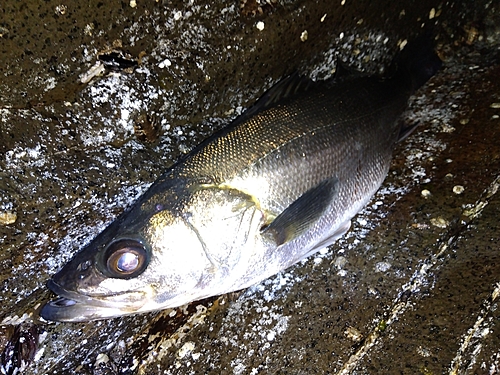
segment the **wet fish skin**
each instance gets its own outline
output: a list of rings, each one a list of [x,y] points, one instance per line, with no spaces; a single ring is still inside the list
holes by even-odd
[[[387,175],[394,145],[407,131],[396,121],[406,106],[411,93],[433,75],[440,64],[431,48],[411,45],[400,57],[398,70],[391,78],[365,77],[314,83],[295,77],[288,78],[273,88],[248,111],[222,131],[210,138],[165,172],[135,204],[83,249],[49,281],[48,285],[60,298],[45,305],[40,314],[47,320],[66,321],[85,321],[174,307],[196,300],[248,287],[288,267],[334,241],[348,230],[351,218],[368,202]],[[427,63],[414,67],[414,56],[423,52]]]

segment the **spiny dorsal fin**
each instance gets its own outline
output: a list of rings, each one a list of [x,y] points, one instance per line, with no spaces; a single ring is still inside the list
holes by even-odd
[[[273,86],[260,97],[255,104],[248,109],[239,117],[234,121],[239,124],[245,121],[259,113],[277,104],[281,101],[292,97],[300,93],[307,91],[314,83],[311,79],[301,76],[297,73],[293,73],[280,81]]]
[[[360,73],[348,67],[345,62],[344,62],[339,59],[337,59],[337,61],[335,69],[335,73],[334,78],[336,81],[341,80],[347,77],[352,77],[352,76],[357,74],[359,75]]]
[[[262,105],[265,109],[278,103],[282,100],[292,97],[299,93],[306,92],[313,83],[313,81],[306,77],[301,76],[297,73],[293,73],[293,74],[283,79],[271,88],[257,101],[255,105]]]
[[[301,76],[297,73],[294,73],[280,81],[263,94],[255,103],[239,116],[233,120],[230,124],[206,139],[188,153],[182,156],[179,160],[184,160],[197,153],[198,152],[214,140],[230,132],[235,128],[259,113],[279,103],[280,101],[288,99],[300,93],[308,90],[312,85],[319,84],[306,77]]]

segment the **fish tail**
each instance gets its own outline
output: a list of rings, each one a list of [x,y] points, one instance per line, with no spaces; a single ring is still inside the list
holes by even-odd
[[[431,77],[435,75],[442,65],[442,62],[434,50],[434,40],[432,32],[427,31],[415,39],[409,42],[395,59],[394,63],[397,77],[401,83],[405,82],[411,94],[427,82]],[[419,123],[407,124],[400,120],[401,123],[398,141],[403,140],[410,135]]]
[[[411,79],[411,91],[413,92],[425,84],[442,66],[442,62],[434,50],[434,39],[429,31],[409,42],[406,46],[405,46],[396,60],[397,69]]]

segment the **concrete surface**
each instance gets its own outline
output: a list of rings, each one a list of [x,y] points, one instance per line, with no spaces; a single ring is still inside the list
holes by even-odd
[[[0,174],[0,343],[2,371],[9,374],[327,374],[500,374],[499,261],[500,109],[499,9],[495,2],[420,2],[411,6],[389,2],[265,2],[247,1],[241,10],[238,3],[204,2],[126,2],[111,6],[96,2],[64,7],[60,2],[8,2],[0,6]],[[175,310],[84,324],[47,324],[36,317],[41,304],[52,297],[45,287],[46,280],[141,193],[175,159],[232,118],[281,77],[298,68],[320,78],[330,74],[338,55],[349,64],[375,73],[389,61],[399,42],[418,34],[422,23],[435,24],[440,52],[446,67],[413,99],[404,121],[420,121],[420,128],[396,149],[393,166],[387,180],[367,208],[354,219],[351,231],[333,247],[248,290],[215,298]],[[113,68],[97,61],[114,52],[138,66]]]

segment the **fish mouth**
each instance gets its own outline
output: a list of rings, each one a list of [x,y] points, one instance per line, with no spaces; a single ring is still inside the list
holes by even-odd
[[[122,303],[112,299],[112,297],[119,297],[122,295],[108,296],[103,296],[103,300],[96,296],[88,296],[72,291],[66,290],[51,279],[47,283],[48,288],[59,296],[44,305],[40,312],[40,316],[44,319],[49,321],[68,322],[83,322],[111,318],[135,313],[142,305]],[[127,296],[133,295],[135,300],[141,300],[137,297],[143,296],[144,292],[129,292]]]

